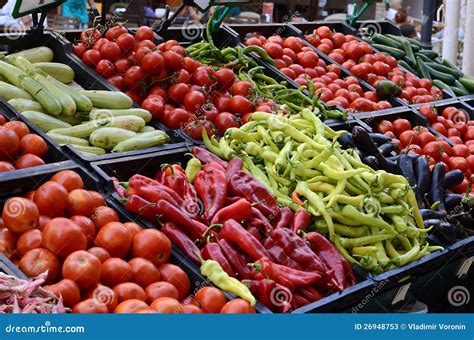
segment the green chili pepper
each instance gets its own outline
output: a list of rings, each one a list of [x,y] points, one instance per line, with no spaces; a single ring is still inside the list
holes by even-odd
[[[330,208],[334,204],[336,203],[339,195],[345,190],[345,185],[346,187],[347,180],[339,180],[337,184],[335,190],[328,195],[323,201],[327,201],[326,208]]]
[[[220,149],[220,148],[212,144],[211,140],[209,138],[205,129],[202,129],[202,135],[203,141],[208,150],[215,154],[216,155],[222,158],[224,157],[224,155]]]
[[[415,258],[416,258],[420,251],[420,246],[418,241],[415,237],[413,240],[414,246],[408,251],[405,254],[401,255],[392,261],[398,266],[402,266],[410,262]]]
[[[261,58],[262,59],[272,65],[275,66],[275,62],[274,61],[263,48],[260,47],[255,45],[251,45],[246,47],[245,47],[242,52],[244,55],[248,55],[249,53],[254,52],[258,54]]]
[[[250,142],[245,145],[245,152],[249,155],[256,156],[260,156],[262,157],[263,152],[263,148],[258,144],[254,142]]]
[[[353,254],[362,255],[369,255],[369,254],[377,252],[378,248],[375,246],[361,246],[359,247],[353,247],[351,251],[352,251]]]
[[[265,144],[269,145],[272,151],[278,154],[279,154],[280,150],[279,149],[274,143],[271,137],[268,132],[263,126],[259,125],[258,127],[257,125],[257,131],[265,143]]]
[[[331,211],[329,211],[329,215],[330,215],[332,219],[336,220],[342,224],[349,226],[359,226],[363,224],[353,219],[345,217],[342,213]]]
[[[280,130],[284,132],[288,136],[292,138],[301,143],[306,143],[314,149],[323,151],[326,147],[323,145],[319,144],[312,140],[312,139],[296,129],[296,128],[288,124],[276,116],[272,115],[268,118],[269,128],[272,130]]]
[[[416,201],[416,197],[412,189],[409,189],[406,197],[408,205],[413,209],[413,214],[416,224],[419,229],[424,229],[424,225],[422,217]]]
[[[338,180],[347,179],[361,173],[362,172],[366,171],[365,169],[345,170],[347,171],[341,170],[335,170],[330,166],[324,163],[320,163],[318,167],[319,170],[323,171],[324,174],[329,177]]]
[[[341,244],[340,242],[340,238],[339,237],[335,237],[334,242],[335,245],[338,250],[348,262],[352,264],[355,263],[359,264],[359,262],[353,258]]]
[[[374,217],[372,217],[362,213],[355,207],[350,205],[346,205],[342,210],[342,214],[346,217],[355,220],[361,224],[364,225],[382,228],[392,234],[396,233],[393,227],[382,219]]]
[[[358,246],[363,246],[368,244],[372,244],[389,239],[391,239],[395,236],[391,235],[385,234],[380,234],[378,235],[374,235],[366,236],[355,238],[339,238],[340,244],[345,248],[352,248]]]
[[[402,214],[404,210],[404,208],[400,205],[391,205],[389,206],[384,206],[381,208],[381,212],[385,214]]]
[[[334,224],[335,232],[338,234],[345,236],[354,238],[366,236],[370,233],[367,227],[353,227],[355,226],[350,227],[340,224],[336,223]]]
[[[192,183],[196,175],[201,169],[201,162],[196,157],[192,157],[188,162],[186,166],[185,171],[187,178],[190,183]]]
[[[307,183],[308,188],[312,191],[319,191],[324,192],[329,194],[335,190],[335,186],[332,185],[327,183],[321,182],[316,182],[312,183]]]
[[[288,158],[293,146],[291,141],[290,141],[285,144],[285,145],[280,151],[276,160],[275,159],[274,168],[277,174],[283,173],[286,168],[288,164]]]
[[[341,194],[335,197],[335,201],[342,204],[347,204],[351,205],[355,207],[359,207],[362,203],[364,199],[365,195],[350,196]]]

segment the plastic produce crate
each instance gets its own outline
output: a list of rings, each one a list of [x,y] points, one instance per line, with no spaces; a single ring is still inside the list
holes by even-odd
[[[470,95],[468,96],[458,97],[458,98],[469,110],[470,116],[473,117],[474,113],[474,95]]]
[[[13,264],[9,259],[2,254],[0,252],[0,272],[11,276],[14,276],[21,279],[27,279],[27,277],[24,273],[20,271],[18,267]]]
[[[453,106],[464,112],[470,120],[474,120],[474,110],[471,109],[468,102],[457,100],[459,99],[445,99],[447,100],[442,100],[434,102],[428,103],[433,106],[437,109],[439,115],[446,107]],[[420,107],[424,105],[422,104],[415,104],[417,105],[412,105],[412,108],[417,112]]]
[[[21,116],[17,118],[16,113],[12,107],[2,99],[0,99],[0,114],[3,114],[7,120],[11,121],[13,120],[17,120],[21,121],[27,125],[30,131],[30,133],[38,135],[42,137],[46,143],[48,149],[45,156],[42,158],[46,164],[41,166],[11,171],[0,173],[0,179],[5,178],[10,178],[27,175],[32,171],[40,170],[49,168],[54,166],[56,163],[65,161],[68,159],[64,151],[56,144],[51,142],[43,132],[38,128],[26,119]]]
[[[295,27],[301,31],[305,34],[312,34],[314,30],[321,26],[328,26],[331,30],[345,34],[355,35],[357,32],[357,30],[344,22],[336,22],[316,21],[318,22],[296,23],[289,23],[289,25]]]

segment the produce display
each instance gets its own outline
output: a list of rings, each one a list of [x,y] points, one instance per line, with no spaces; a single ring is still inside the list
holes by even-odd
[[[110,312],[119,313],[251,313],[256,311],[247,301],[239,299],[228,302],[223,292],[214,287],[202,287],[192,298],[187,298],[191,291],[190,281],[185,271],[178,266],[167,262],[171,255],[171,241],[163,232],[151,229],[146,230],[132,222],[121,223],[117,211],[105,205],[104,197],[98,192],[85,189],[83,180],[77,172],[65,170],[55,174],[46,182],[24,196],[11,197],[3,205],[0,234],[0,252],[12,259],[27,276],[38,279],[15,290],[19,283],[17,279],[0,277],[0,292],[11,292],[5,298],[10,298],[12,294],[20,297],[19,306],[6,305],[1,307],[7,312],[18,312],[22,309],[24,313],[41,312],[106,313]],[[41,299],[29,296],[37,291],[45,297]]]
[[[371,43],[373,47],[382,52],[387,53],[397,59],[400,65],[406,69],[419,77],[432,80],[434,85],[440,89],[445,90],[453,97],[467,95],[474,92],[474,80],[464,75],[462,71],[455,65],[447,60],[441,59],[437,53],[431,50],[424,50],[419,41],[401,36],[388,34],[382,35],[376,33],[367,41]]]
[[[167,134],[150,126],[145,126],[152,118],[150,112],[142,109],[132,109],[133,102],[131,98],[121,92],[86,90],[79,90],[66,84],[73,81],[75,72],[67,65],[53,62],[53,51],[46,47],[39,47],[5,56],[5,61],[0,61],[0,73],[9,83],[0,84],[6,90],[0,95],[6,100],[26,118],[45,132],[50,139],[61,145],[71,145],[81,153],[87,156],[102,155],[108,152],[121,152],[147,148],[162,145],[168,142],[169,138]]]
[[[4,115],[0,114],[0,172],[4,172],[44,165],[45,163],[42,158],[45,156],[48,150],[48,146],[42,137],[38,135],[30,133],[28,126],[24,123],[19,121],[7,121]]]
[[[305,39],[312,45],[349,71],[355,76],[365,81],[376,89],[376,96],[370,94],[371,101],[360,100],[352,105],[357,109],[356,103],[364,106],[364,110],[369,111],[377,110],[373,102],[379,98],[384,100],[385,96],[398,97],[410,103],[423,103],[442,99],[441,88],[433,87],[430,78],[423,77],[419,79],[414,73],[406,72],[402,63],[398,62],[402,57],[395,57],[390,47],[383,48],[378,44],[371,45],[380,52],[375,52],[367,42],[360,41],[354,36],[331,31],[328,26],[320,26],[311,34],[305,35]],[[405,53],[400,51],[403,57]]]

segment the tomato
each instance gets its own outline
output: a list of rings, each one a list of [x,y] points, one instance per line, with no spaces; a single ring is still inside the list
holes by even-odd
[[[394,131],[393,123],[387,120],[382,120],[381,122],[377,124],[376,128],[376,132],[385,134],[388,131]]]
[[[163,89],[160,85],[156,84],[157,85],[153,85],[149,90],[147,94],[150,96],[157,95],[165,99],[167,98],[167,92],[163,90]]]
[[[105,43],[101,46],[99,50],[101,57],[107,59],[111,61],[114,61],[118,59],[121,55],[121,50],[118,44],[114,42],[110,41]]]
[[[246,124],[250,119],[251,121],[252,113],[245,113],[247,114],[243,115],[241,119],[243,124]]]
[[[466,158],[467,157],[470,155],[469,149],[466,145],[460,144],[462,145],[456,145],[452,148],[452,152],[453,156]]]
[[[449,167],[451,170],[458,169],[465,173],[470,168],[465,158],[461,157],[451,157],[449,160]]]
[[[469,167],[471,171],[474,171],[474,155],[472,154],[470,154],[470,155],[466,157],[466,162],[467,162]]]
[[[119,218],[116,212],[111,208],[103,206],[100,206],[96,208],[91,216],[91,218],[95,225],[97,230],[98,230],[108,223],[111,222],[119,222]]]
[[[131,61],[127,58],[119,58],[121,59],[117,59],[113,64],[113,67],[116,73],[124,75],[125,73],[129,67],[133,66],[132,65]]]
[[[419,143],[418,133],[412,130],[405,130],[399,135],[399,139],[401,143],[402,146],[405,147],[411,144],[415,144],[418,145]]]
[[[244,114],[248,112],[254,112],[255,110],[255,105],[248,99],[243,96],[239,95],[236,95],[231,98],[230,103],[230,111],[233,113],[240,114],[240,115]]]
[[[260,39],[256,37],[252,37],[248,39],[243,43],[247,46],[254,45],[261,46],[259,47],[263,46],[263,45]]]
[[[228,129],[232,127],[240,127],[241,124],[239,122],[236,116],[228,112],[222,112],[217,115],[215,122],[217,128],[222,135],[227,129]]]
[[[67,210],[69,216],[77,215],[86,216],[91,216],[94,211],[95,207],[94,202],[91,195],[89,191],[82,189],[75,189],[69,193],[68,199],[69,203]]]
[[[62,273],[64,278],[73,280],[82,290],[97,284],[101,276],[102,268],[100,260],[92,254],[84,250],[80,250],[72,253],[65,259],[63,266]]]
[[[128,33],[124,33],[119,36],[116,40],[117,45],[119,46],[122,51],[127,53],[133,51],[135,47],[135,43],[136,43],[135,39],[132,35]]]
[[[181,304],[178,300],[168,297],[163,297],[155,300],[151,303],[150,307],[154,309],[159,313],[168,314],[176,314],[183,313],[183,308]]]
[[[220,289],[213,287],[202,287],[196,294],[194,300],[202,310],[208,313],[219,313],[223,306],[226,304],[227,300],[224,294]]]
[[[456,186],[450,188],[450,190],[456,193],[461,194],[465,194],[467,190],[469,183],[469,181],[465,178],[462,182],[462,183]]]
[[[186,123],[190,121],[192,117],[191,113],[185,110],[180,108],[177,108],[172,110],[167,113],[165,109],[164,119],[164,123],[170,128],[173,129],[177,129],[179,128]]]
[[[421,114],[427,118],[432,124],[436,122],[437,122],[438,116],[438,115],[437,111],[435,107],[429,104],[424,104],[426,105],[422,105],[418,110]]]
[[[152,28],[151,28],[147,26],[141,26],[136,30],[135,34],[135,38],[137,41],[141,41],[146,40],[154,41],[155,37]]]
[[[73,307],[72,310],[73,313],[88,314],[104,314],[109,312],[109,311],[106,305],[101,303],[95,299],[91,298],[90,298],[80,302]]]
[[[438,122],[432,124],[432,128],[439,132],[439,133],[443,135],[447,135],[447,130],[444,125]]]
[[[403,131],[412,129],[412,125],[411,124],[407,119],[402,119],[400,118],[393,121],[394,132],[398,137]]]
[[[85,64],[90,66],[92,67],[96,67],[100,60],[101,61],[102,60],[102,56],[101,56],[99,51],[95,50],[88,50],[87,52],[86,50],[82,56],[82,60]]]
[[[12,232],[8,229],[3,227],[3,224],[0,228],[0,241],[4,241],[9,244],[13,249],[17,243],[17,238],[13,232]]]
[[[38,228],[41,232],[44,228],[44,226],[52,219],[49,217],[44,215],[40,215],[38,224]]]
[[[60,296],[63,298],[63,302],[65,306],[71,308],[75,305],[80,302],[81,298],[80,294],[80,290],[78,286],[74,281],[68,279],[64,279],[56,283],[48,286],[44,286],[45,289],[50,291],[58,297]]]
[[[94,223],[88,217],[76,215],[71,217],[71,221],[72,221],[78,226],[79,226],[86,237],[88,247],[89,245],[90,247],[93,243],[96,235],[96,231]]]
[[[252,85],[250,82],[246,81],[238,81],[236,82],[235,82],[232,88],[232,95],[236,96],[237,95],[245,96],[250,95],[251,95],[252,91]]]
[[[132,238],[127,229],[122,223],[116,222],[109,222],[100,229],[96,237],[95,241],[95,245],[104,248],[113,257],[125,257],[129,250],[131,244]]]
[[[124,282],[113,287],[113,290],[117,297],[118,301],[118,303],[131,299],[135,299],[145,301],[147,297],[146,296],[145,292],[142,287],[141,287],[135,283],[129,282]]]
[[[0,172],[6,172],[15,170],[15,168],[11,163],[4,161],[0,161]]]
[[[450,140],[456,144],[464,144],[464,143],[460,137],[454,136],[449,138],[451,139]]]
[[[444,108],[442,112],[442,116],[446,119],[450,119],[450,115],[451,115],[458,112],[458,109],[456,107],[450,106],[445,108]]]
[[[441,156],[440,149],[440,145],[437,143],[439,142],[433,141],[435,142],[430,142],[426,144],[423,148],[423,154],[427,155],[436,160],[440,160]]]
[[[192,58],[188,57],[185,57],[184,60],[184,67],[189,73],[193,73],[201,64],[197,61]]]
[[[31,154],[35,155],[39,157],[44,157],[47,151],[47,145],[43,138],[37,135],[33,134],[26,134],[21,138],[20,143],[20,149],[23,154]]]
[[[331,47],[329,45],[325,44],[321,44],[323,43],[317,45],[317,49],[319,50],[326,55],[330,54],[331,50]]]
[[[219,113],[219,111],[213,104],[209,103],[205,103],[202,107],[202,114],[208,121],[213,122],[214,122],[216,118]]]
[[[162,120],[163,118],[164,113],[165,109],[164,99],[161,97],[156,95],[152,95],[147,98],[142,102],[141,107],[146,110],[150,112],[152,115],[152,119],[155,120]]]
[[[51,179],[51,181],[61,184],[65,189],[69,192],[75,189],[81,189],[85,186],[84,185],[83,181],[79,174],[74,171],[70,170],[64,170],[55,174]]]
[[[369,111],[373,111],[375,107],[373,102],[365,98],[359,98],[355,100],[350,104],[350,107],[356,111],[363,112],[363,111],[367,112]]]
[[[458,129],[454,128],[449,128],[451,129],[448,129],[447,133],[448,137],[456,136],[460,137],[461,135],[461,134]]]
[[[124,282],[129,282],[133,275],[132,267],[125,261],[119,258],[111,258],[102,263],[101,282],[105,285],[112,287]]]
[[[474,127],[472,126],[468,127],[468,128],[466,132],[463,136],[463,138],[465,141],[474,140]]]
[[[423,155],[423,150],[419,145],[415,144],[410,144],[404,149],[406,150],[410,153],[415,153],[421,155]]]
[[[437,140],[436,139],[430,132],[423,132],[418,135],[419,144],[422,146],[423,146],[429,143],[429,142],[433,142]]]
[[[115,74],[114,65],[112,62],[106,59],[102,59],[96,66],[96,72],[104,77],[108,78],[113,76]]]
[[[73,44],[73,50],[74,54],[78,56],[78,57],[82,59],[83,54],[87,51],[87,48],[84,43]]]
[[[122,26],[118,25],[120,26],[114,26],[108,29],[105,35],[105,36],[108,40],[113,41],[123,34],[125,34],[128,32],[126,28]]]
[[[280,72],[291,79],[295,79],[297,75],[292,69],[284,67],[280,69]]]
[[[87,240],[80,227],[70,220],[65,218],[59,217],[51,220],[46,224],[43,230],[43,246],[48,249],[56,255],[60,257],[65,257],[77,250],[85,250],[87,246]]]
[[[34,201],[38,208],[41,214],[45,215],[50,216],[63,212],[69,204],[68,197],[68,192],[65,187],[58,183],[53,181],[48,181],[39,187],[35,192]]]
[[[32,229],[27,231],[20,235],[16,246],[18,254],[22,256],[28,252],[30,250],[37,248],[41,248],[42,246],[42,234],[40,230],[36,229]]]
[[[29,230],[37,227],[39,219],[39,211],[36,205],[32,201],[25,198],[18,197],[14,197],[7,200],[3,208],[2,217],[3,223],[11,232],[19,234]]]
[[[15,252],[14,245],[11,244],[4,240],[0,239],[0,254],[6,255],[5,256],[9,259],[11,259]]]
[[[135,87],[140,81],[142,81],[145,76],[145,74],[142,69],[138,66],[131,66],[126,72],[123,78],[123,83],[126,88],[131,89]]]
[[[147,286],[145,291],[146,293],[146,302],[150,303],[159,298],[165,297],[169,297],[174,299],[178,299],[179,294],[175,286],[168,282],[162,281],[154,282]]]
[[[280,45],[276,43],[270,42],[268,42],[264,44],[263,47],[271,58],[275,59],[280,58],[282,58],[283,54],[283,47]]]
[[[202,140],[203,131],[205,130],[208,136],[216,134],[216,129],[215,124],[205,118],[198,118],[185,123],[183,128],[185,133],[187,133],[192,139]]]
[[[20,140],[16,133],[12,130],[4,128],[5,127],[0,127],[0,160],[5,160],[9,161],[17,155],[20,149]]]
[[[165,66],[167,70],[173,71],[178,70],[184,68],[184,60],[183,56],[179,54],[172,51],[167,51],[163,53],[164,65]]]
[[[140,66],[143,60],[143,59],[147,54],[152,53],[152,51],[153,47],[143,46],[141,47],[137,47],[136,51],[134,54],[134,58],[137,64]],[[129,62],[132,63],[132,61]],[[146,40],[145,42],[147,42]]]
[[[81,298],[86,299],[91,298],[97,301],[98,304],[102,304],[106,306],[109,312],[113,312],[115,308],[116,308],[118,304],[118,300],[116,295],[114,291],[109,287],[99,284],[92,286],[84,291]]]
[[[304,53],[298,55],[298,63],[305,68],[305,67],[312,68],[316,67],[318,64],[319,58],[315,52],[311,51],[306,51],[308,52],[302,52]]]
[[[132,256],[137,257],[142,257],[149,260],[157,266],[159,266],[167,261],[170,255],[171,251],[171,243],[169,239],[161,232],[157,230],[152,229],[142,230],[133,237],[131,248],[131,252]]]
[[[24,123],[20,121],[10,121],[5,123],[2,127],[13,131],[17,136],[20,139],[26,135],[30,133],[28,126]]]
[[[215,74],[213,70],[209,67],[205,66],[199,66],[193,74],[192,80],[193,84],[204,87],[209,88],[215,83]]]
[[[47,284],[53,283],[58,275],[59,271],[59,262],[57,258],[49,250],[42,248],[37,248],[29,251],[22,257],[19,263],[19,267],[22,272],[26,275],[32,278],[38,276],[48,270],[48,274],[44,282]]]
[[[120,75],[115,75],[111,77],[106,80],[120,90],[125,90],[123,83],[123,77]]]
[[[132,222],[125,222],[124,225],[127,229],[127,230],[131,236],[132,237],[137,233],[143,229],[136,223]]]
[[[158,74],[161,72],[164,66],[164,59],[162,55],[158,53],[154,52],[153,52],[146,54],[143,58],[140,65],[142,69],[145,74],[152,74],[150,75]]]
[[[148,305],[143,301],[136,299],[130,299],[125,301],[124,301],[117,306],[114,311],[114,313],[125,314],[135,313],[142,309],[147,308],[148,308]]]
[[[221,91],[224,90],[231,88],[236,80],[236,78],[233,69],[223,68],[215,72],[216,79],[218,84]]]
[[[184,314],[203,314],[204,312],[202,309],[197,306],[190,304],[185,304],[187,305],[183,305],[182,309]]]
[[[26,154],[21,156],[16,160],[15,165],[16,169],[21,169],[44,165],[45,163],[41,158],[35,155],[31,154]]]
[[[186,110],[193,112],[199,110],[200,110],[201,106],[205,103],[206,99],[205,95],[202,92],[198,91],[192,90],[185,95],[183,101],[183,105]]]
[[[162,280],[170,283],[176,287],[178,291],[179,295],[179,299],[182,299],[187,296],[190,290],[190,282],[188,277],[186,273],[179,267],[169,263],[167,263],[162,265],[158,268],[160,272]]]
[[[96,29],[90,28],[91,29],[87,29],[81,32],[80,36],[80,40],[83,41],[88,41],[89,43],[93,43],[103,37],[100,31]]]
[[[256,313],[255,309],[245,300],[238,298],[237,298],[226,303],[221,310],[220,313],[225,314],[252,314]]]
[[[103,248],[99,247],[93,247],[89,249],[88,248],[88,252],[97,257],[100,261],[102,263],[111,258],[110,254]]]
[[[143,288],[147,288],[151,284],[160,280],[161,276],[159,271],[152,262],[146,259],[142,258],[134,258],[128,262],[132,269],[133,274],[131,280],[131,281],[136,283]]]
[[[354,60],[358,60],[364,53],[364,52],[359,43],[350,43],[344,47],[343,48],[346,56]]]

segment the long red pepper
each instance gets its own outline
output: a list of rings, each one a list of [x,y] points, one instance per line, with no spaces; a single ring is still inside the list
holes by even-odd
[[[308,272],[291,268],[286,266],[280,265],[270,261],[267,257],[263,257],[252,265],[256,271],[260,271],[267,275],[276,282],[289,288],[293,286],[294,287],[305,286],[311,285],[321,278],[321,274],[314,272]]]
[[[164,185],[157,181],[148,177],[136,174],[130,178],[129,183],[129,187],[137,191],[140,187],[145,186],[149,187],[153,189],[160,189],[168,193],[179,206],[182,206],[183,202],[182,198],[173,190]]]
[[[222,166],[227,167],[227,162],[224,161],[212,153],[207,150],[200,147],[193,147],[192,150],[192,154],[204,164],[206,164],[212,162],[217,162],[221,164]]]
[[[220,231],[220,235],[224,238],[235,244],[238,247],[245,253],[247,254],[255,261],[263,257],[269,257],[268,253],[261,243],[238,223],[237,221],[231,219],[224,222],[222,229]]]
[[[281,246],[287,255],[295,261],[300,264],[300,266],[306,270],[319,272],[320,273],[327,273],[327,269],[319,258],[307,244],[296,234],[289,229],[283,228],[275,229],[271,234],[272,239],[279,245]]]
[[[301,295],[297,293],[293,293],[293,297],[295,301],[295,303],[298,309],[299,308],[305,306],[311,303],[312,302],[306,299],[306,298]]]
[[[276,282],[275,287],[272,293],[272,298],[273,302],[277,307],[278,313],[288,313],[297,308],[293,293],[289,288],[282,285]]]
[[[202,258],[205,260],[213,260],[219,263],[219,264],[224,271],[230,276],[235,277],[235,273],[232,268],[219,245],[216,243],[209,243],[201,250]]]
[[[260,222],[259,222],[255,220],[253,221],[251,221],[251,223],[247,231],[260,242],[262,243],[263,241],[263,237],[261,232],[260,231]]]
[[[254,207],[252,207],[252,213],[253,217],[259,220],[264,230],[265,235],[269,235],[273,229],[273,227],[265,216],[261,211]]]
[[[225,202],[225,206],[226,206],[230,205],[234,203],[243,197],[226,197]]]
[[[212,217],[211,224],[222,224],[225,220],[233,219],[239,222],[252,218],[252,206],[245,198],[241,198],[236,202],[221,209]]]
[[[257,203],[256,208],[260,210],[265,216],[275,218],[279,212],[279,208],[275,199],[270,193],[266,187],[252,176],[244,171],[240,170],[229,180],[229,193],[234,196],[238,196],[246,198],[251,203]]]
[[[342,291],[346,285],[345,278],[345,273],[343,265],[338,255],[339,252],[336,249],[325,237],[320,234],[316,232],[310,232],[304,237],[304,241],[308,243],[310,247],[325,263],[328,268],[334,269],[334,277],[336,280],[337,284],[336,288],[340,291]]]
[[[235,157],[229,161],[227,166],[225,174],[226,174],[226,179],[229,180],[239,171],[242,170],[243,166],[243,162],[241,158],[237,157]]]
[[[199,265],[201,261],[198,256],[202,257],[200,249],[196,245],[179,227],[172,223],[167,223],[162,227],[161,231],[174,243],[194,262]]]
[[[294,214],[292,210],[288,207],[284,207],[280,209],[280,213],[278,219],[275,219],[275,223],[272,224],[277,228],[290,228],[291,225],[294,218]]]
[[[297,290],[298,293],[311,302],[317,301],[321,299],[323,296],[314,288],[310,286],[306,286],[308,287],[299,287]]]
[[[119,196],[123,198],[126,197],[126,191],[125,187],[123,187],[120,183],[120,182],[116,177],[112,177],[112,181],[114,186],[114,190]]]
[[[294,233],[298,234],[298,231],[301,230],[306,231],[306,230],[309,225],[311,221],[312,215],[303,208],[302,208],[294,214],[294,216],[293,220],[291,224],[291,229]]]
[[[273,261],[279,264],[290,267],[296,269],[302,269],[300,265],[295,261],[290,258],[279,245],[277,245],[275,241],[271,238],[270,237],[265,240],[264,245],[268,252],[270,254]]]
[[[276,292],[276,285],[275,281],[268,279],[264,279],[259,281],[260,285],[258,286],[257,297],[260,302],[268,308],[275,312],[275,308],[276,310],[275,302],[278,302],[277,298],[282,295],[286,295],[291,296],[291,291],[290,294],[282,294],[282,292]],[[289,293],[286,290],[285,293]]]
[[[204,209],[203,217],[207,220],[211,220],[217,212],[224,207],[225,199],[227,196],[227,182],[224,170],[220,170],[216,167],[210,167],[208,166],[198,172],[194,179],[194,185],[197,194],[203,203]]]
[[[342,254],[338,252],[338,255],[340,260],[342,264],[344,269],[346,282],[347,286],[351,286],[356,284],[357,282],[357,280],[354,274],[351,266],[349,262],[344,258]]]
[[[241,283],[247,286],[251,293],[261,302],[260,298],[258,297],[258,293],[259,287],[260,285],[263,280],[257,280],[247,279],[243,279],[245,280],[241,280]]]
[[[234,247],[230,242],[224,239],[218,240],[218,245],[219,245],[233,270],[234,273],[239,274],[236,276],[240,279],[250,279],[254,276],[252,270],[248,267],[247,262],[243,257]]]
[[[157,223],[157,214],[155,204],[150,202],[143,198],[135,194],[131,194],[133,195],[128,196],[125,202],[125,210],[132,212],[141,216],[153,223]]]
[[[135,190],[136,194],[153,203],[155,203],[161,200],[164,200],[176,206],[180,206],[180,203],[174,200],[174,199],[169,193],[165,191],[160,188],[154,188],[150,186],[144,185],[143,186],[137,187]]]

